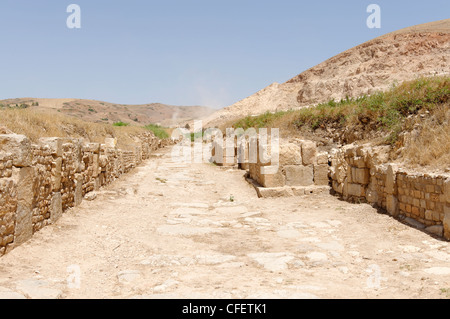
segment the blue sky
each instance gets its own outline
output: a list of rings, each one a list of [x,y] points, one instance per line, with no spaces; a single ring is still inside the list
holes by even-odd
[[[20,97],[55,98],[85,98],[124,104],[142,104],[156,102],[177,105],[204,105],[218,108],[233,104],[274,82],[284,82],[305,70],[345,50],[383,34],[409,26],[449,18],[450,0],[409,1],[361,0],[321,1],[279,0],[275,1],[257,0],[163,0],[113,0],[0,0],[0,99]],[[366,26],[367,6],[373,2],[381,7],[381,29],[370,29]],[[81,29],[68,29],[66,7],[73,3],[81,7]]]

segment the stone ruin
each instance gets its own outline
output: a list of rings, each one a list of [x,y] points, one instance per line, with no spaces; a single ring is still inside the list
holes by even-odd
[[[329,152],[319,152],[315,142],[306,140],[298,140],[280,143],[278,153],[272,156],[270,143],[259,143],[258,138],[237,141],[231,146],[223,142],[213,144],[212,154],[215,159],[224,159],[218,166],[236,167],[247,171],[246,178],[255,188],[259,197],[301,196],[310,194],[331,193],[351,202],[368,203],[411,225],[450,240],[450,176],[446,174],[427,174],[412,172],[388,162],[383,153],[379,149],[366,146],[347,145]],[[257,149],[257,156],[250,158],[249,151],[251,146]],[[266,154],[267,160],[261,154]]]
[[[37,144],[33,144],[26,136],[14,134],[0,134],[0,256],[28,240],[36,232],[45,226],[54,223],[69,208],[79,205],[84,198],[88,198],[94,196],[92,192],[112,182],[121,175],[126,173],[150,157],[152,151],[164,146],[169,142],[160,140],[149,132],[142,134],[138,139],[140,143],[132,150],[121,150],[116,147],[116,138],[106,138],[104,144],[96,143],[84,143],[82,139],[62,138],[41,138]]]

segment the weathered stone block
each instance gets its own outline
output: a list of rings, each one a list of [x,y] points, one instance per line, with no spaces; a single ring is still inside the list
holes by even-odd
[[[48,137],[44,138],[40,138],[39,141],[40,143],[45,145],[49,147],[51,152],[53,156],[61,157],[63,154],[63,147],[62,149],[63,144],[63,140],[62,138],[54,137]]]
[[[87,151],[91,152],[95,154],[99,154],[100,150],[100,144],[98,143],[88,143],[86,146],[85,144],[86,150]]]
[[[450,204],[450,178],[447,178],[444,182],[443,188],[444,186],[444,193],[443,191],[445,201],[442,201]]]
[[[270,167],[261,167],[261,177],[259,182],[260,182],[262,186],[267,187],[282,187],[286,185],[286,181],[285,177],[280,170],[279,170],[274,173],[274,169],[270,169],[273,167],[268,166]]]
[[[25,135],[9,134],[4,135],[0,135],[0,150],[13,155],[13,165],[17,167],[26,167],[32,165],[32,161],[31,142]]]
[[[367,167],[365,162],[364,157],[355,157],[353,162],[354,166],[356,166],[358,168],[365,168]]]
[[[360,184],[348,183],[348,195],[350,196],[365,197],[365,188],[364,186]]]
[[[16,223],[14,235],[14,241],[16,246],[22,244],[32,237],[33,233],[32,213],[33,203],[36,196],[34,189],[35,170],[34,167],[25,167],[20,169],[17,190],[17,194],[18,198],[16,214]]]
[[[425,229],[428,232],[436,235],[440,237],[444,236],[443,235],[443,226],[441,225],[432,225],[434,226],[430,226]]]
[[[83,183],[83,175],[81,174],[76,174],[75,177],[75,187],[74,200],[74,204],[75,206],[79,206],[81,204],[83,197],[83,192],[82,194],[83,187],[82,189]]]
[[[376,190],[368,189],[366,193],[366,198],[367,202],[373,204],[378,202],[378,192]]]
[[[330,187],[328,186],[307,186],[309,187],[305,187],[305,195],[322,194],[329,193],[330,189]]]
[[[278,187],[268,188],[258,187],[257,190],[258,197],[263,198],[268,198],[285,197],[289,197],[294,196],[294,194],[290,187]]]
[[[368,184],[370,180],[370,176],[369,169],[365,168],[360,168],[352,167],[351,170],[352,179],[353,183],[357,183],[366,185]]]
[[[115,138],[105,138],[105,147],[110,148],[115,148],[117,144],[117,139]]]
[[[59,157],[52,163],[52,187],[53,191],[58,192],[61,188],[62,168],[62,159],[63,158]]]
[[[396,189],[397,187],[396,182],[397,170],[398,170],[396,166],[390,165],[389,165],[387,169],[386,175],[386,179],[385,188],[386,193],[391,194],[396,194]]]
[[[443,223],[444,233],[444,237],[449,240],[450,240],[450,209],[446,209],[444,215]],[[448,204],[447,207],[449,207]]]
[[[314,165],[314,184],[317,185],[329,185],[329,177],[328,179],[329,166],[326,164],[322,165]]]
[[[309,186],[314,184],[314,179],[313,167],[312,165],[308,166],[296,165],[289,165],[284,167],[286,174],[286,185],[293,186]]]
[[[305,187],[299,186],[295,186],[291,187],[291,188],[293,192],[294,196],[301,196],[305,195]]]
[[[316,161],[318,165],[328,165],[328,153],[326,152],[322,152],[318,154],[317,153]]]
[[[55,223],[62,215],[62,200],[61,193],[57,192],[58,193],[54,193],[51,200],[50,209],[50,221],[51,223]]]
[[[387,195],[386,198],[386,209],[390,215],[395,217],[398,215],[399,211],[398,202],[397,198],[393,195]]]
[[[336,193],[342,194],[343,192],[343,184],[341,183],[336,182],[338,181],[333,181],[332,186],[334,191],[338,192]]]
[[[317,151],[317,147],[315,142],[311,141],[302,141],[301,152],[302,157],[302,161],[304,165],[310,165],[315,163],[316,159]]]
[[[284,144],[280,145],[279,154],[279,162],[280,166],[291,165],[301,165],[302,163],[301,147],[298,145],[291,143],[286,143],[288,144]]]

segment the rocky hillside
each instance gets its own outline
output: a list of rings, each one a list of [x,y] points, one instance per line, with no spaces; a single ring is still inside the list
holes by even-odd
[[[247,116],[283,110],[294,109],[328,101],[332,99],[339,100],[347,97],[355,97],[386,89],[396,83],[414,79],[419,76],[441,75],[450,74],[450,18],[407,28],[384,35],[348,50],[304,72],[282,84],[274,83],[249,97],[214,113],[204,119],[204,126],[219,126],[227,122]]]
[[[89,122],[106,123],[110,124],[121,121],[131,125],[135,124],[140,126],[152,123],[158,123],[164,126],[177,126],[181,123],[211,114],[215,110],[207,107],[197,106],[175,106],[156,103],[141,105],[129,105],[117,104],[93,100],[77,99],[50,99],[28,98],[17,98],[17,99],[0,100],[0,108],[14,107],[35,109],[37,111],[54,112],[75,117]]]

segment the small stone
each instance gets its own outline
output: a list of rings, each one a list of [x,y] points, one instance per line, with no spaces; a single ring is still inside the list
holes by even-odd
[[[135,270],[126,270],[119,272],[117,276],[120,283],[128,283],[132,282],[141,278],[141,274],[139,271]]]
[[[307,254],[306,253],[306,257],[312,262],[322,262],[327,260],[328,259],[326,254],[319,252],[311,252]]]
[[[450,268],[448,267],[434,267],[423,270],[426,272],[426,273],[438,275],[450,275]]]
[[[154,287],[153,290],[154,293],[162,293],[164,292],[171,287],[178,285],[180,283],[177,281],[172,279],[168,279],[162,284]]]
[[[27,296],[32,299],[59,299],[63,293],[58,289],[49,288],[49,283],[42,280],[38,280],[30,279],[28,280],[23,280],[18,282],[17,286],[17,290],[23,293]]]
[[[294,229],[288,229],[286,230],[281,230],[277,232],[277,234],[279,237],[286,238],[296,238],[300,236],[301,235],[300,232]]]
[[[84,198],[85,200],[90,201],[95,200],[97,197],[97,193],[93,192],[89,192],[91,193],[86,194]]]
[[[408,217],[404,219],[405,222],[411,226],[415,227],[419,229],[424,229],[426,227],[425,225],[421,223],[416,220],[409,217]]]
[[[0,299],[26,299],[26,297],[25,296],[14,291],[10,289],[4,287],[0,287]]]
[[[342,267],[338,267],[338,270],[344,274],[347,274],[349,270],[347,267],[343,266]]]
[[[428,232],[434,234],[440,237],[444,236],[443,235],[444,229],[442,225],[433,225],[435,226],[430,226],[424,229]]]
[[[248,254],[249,257],[255,260],[258,264],[262,265],[266,269],[275,272],[287,269],[287,264],[294,259],[293,255],[289,253],[254,253],[252,254]]]

